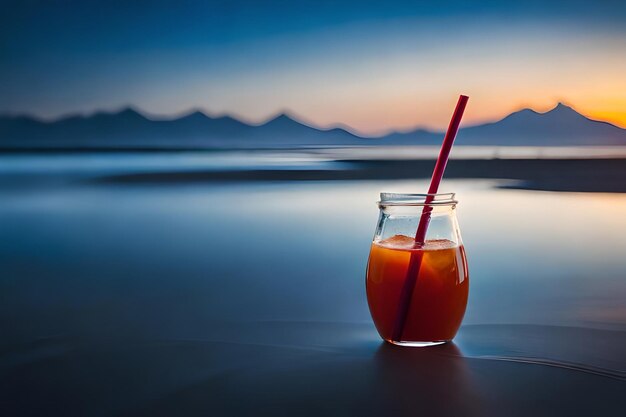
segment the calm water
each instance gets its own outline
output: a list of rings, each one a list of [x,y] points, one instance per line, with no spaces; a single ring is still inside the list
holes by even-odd
[[[210,163],[216,167],[238,163],[237,157],[168,155],[142,156],[89,155],[71,156],[4,157],[0,194],[0,246],[2,317],[14,316],[11,332],[40,334],[59,333],[75,326],[86,332],[145,331],[184,321],[193,333],[206,327],[206,320],[260,320],[369,321],[364,294],[364,272],[370,242],[377,217],[376,201],[380,191],[422,191],[428,187],[425,181],[289,182],[154,186],[96,184],[90,180],[104,173],[159,169],[190,169]],[[459,200],[458,214],[470,264],[471,294],[465,324],[504,323],[559,324],[620,328],[626,327],[626,215],[626,194],[553,193],[497,189],[497,182],[473,180],[446,181],[443,190],[456,192]],[[269,155],[248,165],[276,166],[276,159]]]
[[[363,181],[219,183],[184,185],[107,185],[92,180],[110,172],[134,172],[155,169],[183,170],[212,163],[218,169],[225,161],[216,156],[159,155],[154,157],[105,155],[57,156],[3,156],[0,177],[0,327],[4,355],[0,361],[0,371],[65,351],[66,347],[48,346],[45,351],[35,346],[41,340],[54,339],[107,342],[141,340],[180,341],[235,340],[266,345],[296,332],[272,327],[267,323],[293,323],[299,329],[325,325],[329,328],[306,338],[317,346],[341,333],[343,346],[354,339],[375,347],[379,343],[368,314],[363,277],[378,211],[375,203],[381,191],[423,191],[428,187],[425,181]],[[624,332],[626,328],[626,195],[540,192],[499,189],[497,181],[459,180],[445,182],[442,191],[456,192],[459,200],[458,215],[470,267],[470,300],[461,335],[478,335],[475,325],[516,324],[568,326]],[[266,161],[248,164],[256,167],[281,165],[270,155]],[[460,341],[463,354],[470,355],[480,350]],[[185,378],[198,378],[198,368],[186,366]],[[305,158],[289,161],[292,166],[313,164]],[[598,358],[605,369],[612,357]],[[134,403],[126,397],[118,410]],[[163,351],[163,362],[174,356]],[[75,404],[76,414],[87,409]],[[272,342],[258,335],[267,332]],[[274,363],[271,355],[262,363]],[[136,352],[129,363],[137,364]]]

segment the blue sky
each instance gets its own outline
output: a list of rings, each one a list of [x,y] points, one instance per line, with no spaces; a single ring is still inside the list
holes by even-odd
[[[154,115],[177,114],[196,107],[213,114],[228,113],[256,122],[285,109],[312,123],[325,126],[342,123],[368,134],[414,126],[443,127],[459,92],[471,95],[468,122],[478,122],[502,116],[517,108],[528,105],[544,111],[562,99],[588,115],[626,125],[626,4],[617,1],[581,2],[510,2],[306,1],[129,1],[28,1],[3,2],[0,23],[0,111],[54,117],[62,114],[115,108],[130,104]]]

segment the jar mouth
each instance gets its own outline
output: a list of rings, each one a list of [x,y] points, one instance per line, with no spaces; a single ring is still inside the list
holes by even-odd
[[[458,202],[455,198],[455,193],[425,194],[399,193],[382,192],[380,195],[380,199],[377,203],[379,207],[392,206],[455,206]]]

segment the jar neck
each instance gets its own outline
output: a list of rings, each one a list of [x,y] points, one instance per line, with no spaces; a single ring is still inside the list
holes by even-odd
[[[382,212],[389,214],[409,215],[413,214],[418,215],[424,212],[436,214],[452,214],[456,207],[457,201],[454,193],[437,194],[411,194],[389,193],[384,192],[380,194],[380,199],[378,205]]]
[[[455,212],[457,202],[453,193],[445,194],[409,194],[381,193],[381,199],[378,203],[380,210],[380,214],[374,240],[377,241],[410,237],[414,237],[420,234],[424,240],[443,240],[461,245],[461,239]],[[426,223],[425,229],[421,229],[424,222]]]
[[[455,205],[459,202],[455,198],[455,193],[427,194],[387,193],[389,192],[381,192],[380,197],[379,206],[391,206],[395,205],[410,206],[420,205],[425,206],[440,206]]]

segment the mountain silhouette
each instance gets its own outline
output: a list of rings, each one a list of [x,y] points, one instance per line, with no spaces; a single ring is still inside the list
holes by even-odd
[[[417,129],[407,132],[394,132],[384,136],[372,138],[358,136],[342,128],[320,129],[303,122],[293,115],[282,113],[259,125],[248,124],[229,116],[212,117],[200,111],[194,111],[180,117],[169,119],[150,119],[131,106],[116,112],[97,112],[89,116],[71,116],[52,121],[43,121],[27,116],[0,116],[0,149],[65,148],[109,148],[113,149],[136,148],[182,149],[187,148],[220,148],[224,149],[251,148],[286,148],[316,146],[440,145],[443,133],[424,129]],[[626,145],[626,130],[605,122],[591,120],[560,102],[556,107],[546,113],[539,113],[528,108],[515,112],[496,122],[467,127],[460,130],[457,141],[458,145],[508,146],[549,146]]]
[[[521,110],[511,114],[499,121],[462,129],[457,138],[457,145],[521,145],[526,146],[557,145],[626,145],[626,131],[608,123],[589,119],[563,103],[558,103],[558,105],[548,112],[540,113],[530,109]]]
[[[296,120],[291,116],[285,113],[282,113],[256,127],[255,133],[259,141],[270,143],[274,142],[276,137],[280,136],[282,138],[280,143],[285,145],[294,146],[310,145],[311,144],[327,146],[340,145],[362,145],[368,141],[343,129],[338,128],[328,129],[320,129],[312,127]]]

